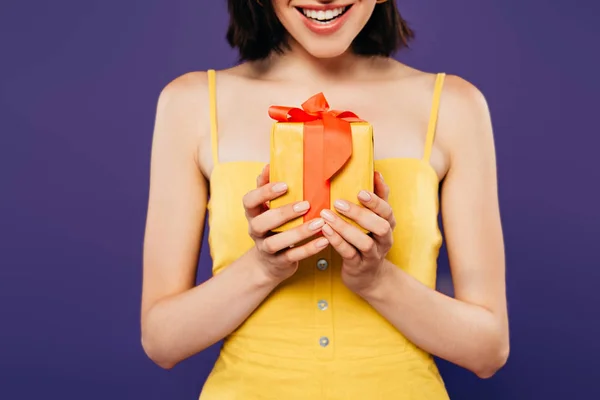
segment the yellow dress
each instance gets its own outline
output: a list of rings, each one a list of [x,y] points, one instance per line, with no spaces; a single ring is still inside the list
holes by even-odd
[[[282,283],[239,328],[226,338],[217,361],[202,390],[199,400],[396,400],[443,400],[449,398],[432,356],[415,346],[365,301],[345,287],[340,276],[341,258],[329,247],[317,255],[303,261],[295,275]],[[434,137],[440,96],[445,74],[439,73],[436,80],[423,158],[389,158],[375,161],[375,169],[381,172],[390,188],[389,202],[393,208],[397,223],[394,233],[394,245],[386,258],[430,288],[435,288],[438,253],[442,240],[438,224],[438,177],[429,160]],[[246,192],[256,187],[256,177],[266,164],[252,161],[218,162],[217,137],[216,84],[215,70],[208,71],[211,112],[212,153],[215,162],[210,184],[209,217],[209,243],[213,264],[213,273],[217,274],[250,249],[253,243],[247,232],[247,223],[241,201]]]

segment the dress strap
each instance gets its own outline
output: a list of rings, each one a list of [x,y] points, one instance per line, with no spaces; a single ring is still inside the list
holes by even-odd
[[[439,107],[441,94],[445,76],[445,73],[438,73],[436,77],[432,105],[426,138],[423,159],[424,161],[429,162],[433,145],[436,130]]]
[[[210,124],[211,144],[213,160],[214,165],[218,164],[218,136],[217,113],[216,86],[216,72],[214,69],[210,69],[207,71],[208,79],[209,103],[210,107]]]

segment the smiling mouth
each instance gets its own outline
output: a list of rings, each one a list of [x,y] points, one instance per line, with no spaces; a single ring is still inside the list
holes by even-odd
[[[353,5],[344,6],[327,10],[321,10],[307,9],[299,7],[295,8],[301,13],[308,19],[314,22],[321,24],[326,24],[330,23],[334,21],[346,13]]]

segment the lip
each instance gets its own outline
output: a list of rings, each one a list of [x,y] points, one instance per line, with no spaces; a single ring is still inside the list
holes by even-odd
[[[314,33],[321,35],[329,35],[338,31],[346,21],[353,8],[353,4],[346,5],[346,6],[338,4],[334,5],[307,6],[297,6],[296,10],[301,17],[306,27]],[[325,11],[331,9],[339,8],[340,7],[350,7],[345,13],[330,23],[326,24],[321,24],[312,20],[304,15],[299,8],[321,11]]]
[[[348,7],[353,5],[353,3],[348,3],[350,4],[336,4],[306,5],[298,5],[294,7],[299,8],[310,10],[321,11],[325,11],[342,7]]]

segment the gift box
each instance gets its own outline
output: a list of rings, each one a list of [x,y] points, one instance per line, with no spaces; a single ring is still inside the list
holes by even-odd
[[[288,192],[270,202],[270,207],[275,208],[298,201],[307,200],[312,205],[308,213],[284,224],[273,231],[281,232],[300,225],[304,222],[319,217],[321,209],[330,209],[348,222],[365,232],[358,224],[337,212],[333,204],[336,199],[343,199],[364,208],[357,198],[358,192],[363,189],[373,191],[374,166],[373,155],[373,129],[371,124],[362,120],[353,112],[331,110],[323,94],[319,92],[302,104],[302,108],[275,106],[269,108],[269,116],[276,121],[272,126],[270,152],[270,182],[285,182],[288,186]]]

